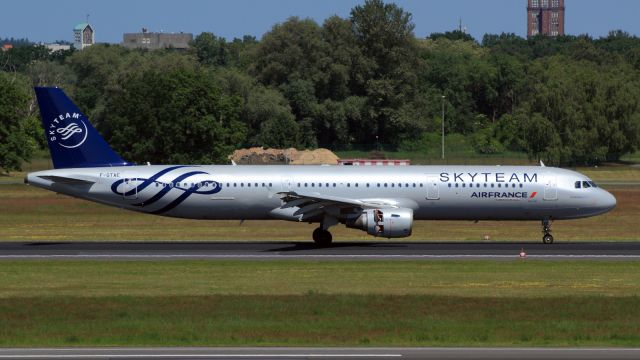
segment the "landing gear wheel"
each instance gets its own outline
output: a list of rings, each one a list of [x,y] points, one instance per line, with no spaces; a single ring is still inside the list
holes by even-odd
[[[317,245],[324,246],[330,245],[332,241],[332,235],[330,232],[319,227],[314,230],[312,236],[314,241]]]
[[[542,240],[544,244],[552,244],[554,240],[553,236],[551,234],[551,219],[545,219],[542,221],[543,231],[542,229],[543,235],[543,236]]]

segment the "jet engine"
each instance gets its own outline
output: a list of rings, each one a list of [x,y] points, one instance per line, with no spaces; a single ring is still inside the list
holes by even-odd
[[[395,209],[369,209],[364,211],[357,217],[347,220],[345,224],[348,227],[358,229],[365,231],[369,234],[378,237],[397,238],[410,236],[412,232],[413,210],[406,208],[399,208]]]

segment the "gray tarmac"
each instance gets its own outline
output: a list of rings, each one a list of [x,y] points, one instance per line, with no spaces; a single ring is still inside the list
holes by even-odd
[[[215,260],[226,259],[266,260],[282,259],[355,260],[379,259],[394,260],[481,259],[517,259],[523,251],[527,259],[549,260],[584,259],[619,260],[640,260],[640,242],[561,242],[552,244],[513,242],[337,242],[327,247],[319,247],[310,242],[259,242],[253,241],[239,242],[0,242],[0,260],[19,259],[125,259],[140,260],[205,259]]]
[[[352,359],[356,358],[371,359],[517,359],[640,359],[640,349],[600,348],[587,349],[571,348],[553,348],[549,349],[541,348],[253,348],[248,348],[78,348],[44,349],[0,349],[0,359],[141,359],[300,359]]]

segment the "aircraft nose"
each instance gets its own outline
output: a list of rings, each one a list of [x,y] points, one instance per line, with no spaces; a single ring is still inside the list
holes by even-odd
[[[615,197],[610,193],[602,189],[602,193],[598,202],[600,207],[602,208],[604,212],[612,210],[616,206],[617,202]]]

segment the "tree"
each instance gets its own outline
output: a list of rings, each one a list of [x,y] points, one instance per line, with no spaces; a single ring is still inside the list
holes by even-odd
[[[314,84],[323,84],[325,77],[324,69],[329,65],[329,59],[326,55],[328,50],[327,45],[322,39],[321,28],[311,19],[300,19],[296,17],[292,17],[283,23],[275,25],[270,32],[265,34],[256,50],[250,72],[255,75],[257,79],[265,85],[278,87],[296,80],[307,80]]]
[[[433,33],[429,35],[428,39],[435,40],[441,38],[445,38],[453,41],[460,40],[464,41],[475,42],[475,39],[469,34],[463,31],[457,30],[452,31],[447,31],[443,33]]]
[[[639,120],[640,106],[637,100],[640,96],[640,82],[634,74],[635,70],[627,64],[619,64],[615,66],[606,66],[588,61],[577,61],[565,56],[555,56],[537,60],[532,63],[528,80],[530,99],[528,103],[529,113],[538,113],[549,121],[560,137],[563,148],[560,159],[563,164],[596,164],[603,161],[617,161],[621,155],[636,150],[640,139],[640,125]]]
[[[28,109],[28,105],[31,100],[31,95],[28,90],[27,82],[20,74],[12,74],[4,72],[0,72],[0,167],[5,171],[20,170],[23,161],[29,161],[35,148],[35,140],[30,134],[37,125],[35,118],[29,116]]]
[[[367,112],[362,115],[369,126],[356,136],[362,140],[370,142],[376,135],[381,141],[397,145],[404,134],[400,130],[391,120],[396,117],[399,109],[414,98],[420,66],[417,50],[417,44],[413,33],[414,25],[411,20],[411,14],[394,4],[386,4],[379,0],[368,0],[352,9],[350,17],[354,34],[362,56],[354,65],[354,88],[353,95],[367,97]]]
[[[224,95],[213,74],[199,67],[179,65],[169,69],[148,69],[139,76],[128,75],[122,86],[122,91],[113,95],[106,104],[106,116],[102,128],[108,137],[108,141],[128,160],[139,162],[172,163],[224,163],[231,152],[245,142],[246,132],[245,125],[238,120],[241,107],[239,98]]]
[[[191,44],[191,47],[200,63],[204,65],[221,66],[227,65],[230,61],[228,47],[225,39],[217,37],[212,33],[208,32],[203,32],[196,37]]]
[[[300,146],[299,141],[298,127],[287,100],[279,91],[264,86],[248,75],[233,69],[216,69],[216,83],[219,83],[223,92],[227,96],[238,97],[241,101],[240,121],[244,123],[247,130],[247,134],[245,146],[277,146],[271,144],[278,143],[296,147]],[[290,124],[290,129],[286,129],[282,134],[289,134],[290,140],[283,140],[279,134],[275,137],[280,140],[272,141],[266,137],[274,132],[278,124]],[[270,125],[263,125],[270,121]]]
[[[0,71],[15,72],[22,72],[26,69],[28,65],[35,61],[44,60],[48,59],[50,55],[49,50],[45,47],[41,45],[35,45],[33,46],[20,46],[14,47],[6,51],[0,51]]]
[[[489,119],[493,120],[497,118],[498,98],[496,87],[498,80],[498,72],[495,65],[491,63],[490,55],[487,49],[482,48],[473,42],[458,40],[453,41],[443,37],[436,40],[426,40],[421,43],[421,54],[425,62],[422,84],[428,84],[438,89],[438,95],[445,95],[447,113],[445,126],[451,131],[466,134],[473,132],[481,124],[477,124],[479,114],[484,115],[481,119]]]
[[[552,122],[545,118],[540,113],[534,113],[532,117],[527,118],[524,123],[521,124],[523,131],[526,150],[531,158],[539,160],[544,160],[553,165],[559,164],[564,160],[562,142]]]

